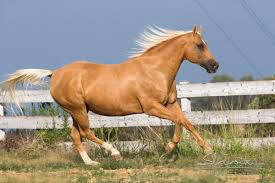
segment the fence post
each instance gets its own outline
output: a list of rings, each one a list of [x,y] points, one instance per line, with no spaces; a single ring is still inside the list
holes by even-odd
[[[4,131],[0,129],[0,141],[4,141],[5,139],[5,132]],[[4,108],[0,103],[0,117],[3,116],[4,116]]]
[[[184,113],[186,112],[188,112],[186,113],[191,112],[191,101],[187,98],[183,98],[179,99],[181,100],[181,109]],[[182,127],[182,133],[185,137],[189,138],[190,136],[188,132],[185,128],[186,127]],[[183,81],[179,82],[179,84],[184,85],[184,84],[188,84],[190,82],[186,81]]]
[[[191,101],[190,100],[186,98],[182,98],[181,101],[181,108],[183,112],[191,112]]]
[[[184,112],[191,112],[191,101],[187,98],[182,98],[180,99],[181,101],[181,110]],[[183,81],[179,82],[180,85],[184,85],[190,83],[187,81]]]
[[[0,116],[4,116],[4,108],[0,103]]]

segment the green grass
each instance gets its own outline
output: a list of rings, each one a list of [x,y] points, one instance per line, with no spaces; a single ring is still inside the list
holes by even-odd
[[[256,180],[260,182],[270,182],[275,181],[275,146],[264,147],[256,149],[243,145],[238,139],[238,130],[233,126],[222,126],[218,128],[200,127],[197,129],[204,138],[208,138],[217,139],[221,137],[225,140],[222,147],[215,143],[211,144],[216,154],[209,156],[205,156],[202,150],[190,135],[182,135],[181,140],[177,147],[170,156],[165,154],[165,147],[170,136],[172,136],[173,128],[154,128],[155,132],[162,135],[160,139],[152,131],[144,128],[136,130],[141,134],[129,133],[136,137],[151,145],[149,151],[143,150],[138,153],[122,153],[124,159],[118,162],[114,161],[105,151],[101,149],[93,148],[88,152],[91,158],[101,163],[98,167],[85,166],[77,152],[65,149],[57,144],[67,138],[69,133],[68,129],[59,130],[55,129],[51,130],[44,130],[34,133],[34,139],[27,141],[22,140],[18,145],[7,148],[0,148],[0,182],[36,182],[39,178],[45,182],[88,182],[92,181],[101,182],[132,182],[134,181],[145,182],[226,182],[234,179],[234,182],[241,182],[242,179]],[[98,129],[98,133],[103,135],[103,138],[117,141],[121,137],[134,129],[125,129],[125,131],[119,129],[107,130]],[[253,137],[254,133],[253,129],[247,128],[245,133],[248,133],[247,137]],[[16,138],[11,141],[11,144],[21,140]]]
[[[150,145],[150,151],[141,150],[139,153],[122,153],[124,159],[119,162],[112,160],[110,156],[101,149],[92,149],[88,152],[91,158],[101,163],[98,167],[92,167],[84,165],[78,154],[74,151],[69,151],[57,145],[59,143],[69,139],[69,129],[67,125],[67,114],[61,112],[57,112],[49,106],[47,110],[41,109],[38,111],[33,110],[33,114],[39,114],[55,116],[60,114],[64,119],[64,129],[39,130],[31,135],[31,141],[24,142],[24,140],[14,139],[7,145],[0,149],[0,182],[46,182],[225,182],[229,181],[234,182],[244,182],[246,179],[251,182],[275,182],[275,147],[273,146],[256,149],[243,145],[238,139],[244,137],[248,138],[263,135],[259,132],[264,132],[267,136],[274,133],[275,124],[266,125],[259,129],[259,125],[247,125],[241,134],[238,126],[232,125],[214,125],[200,126],[196,127],[198,131],[204,139],[224,139],[222,148],[217,142],[212,144],[215,154],[206,157],[201,149],[190,135],[182,135],[181,140],[177,147],[170,156],[165,154],[165,146],[173,134],[173,127],[137,128],[103,128],[94,130],[96,136],[107,141],[117,142],[121,140],[140,140]]]
[[[245,176],[249,179],[256,179],[261,182],[271,182],[275,180],[275,147],[269,147],[258,149],[251,149],[238,145],[238,151],[233,151],[230,149],[216,149],[216,154],[206,157],[193,141],[182,141],[174,152],[170,155],[165,155],[164,147],[159,147],[158,151],[134,153],[123,153],[124,160],[117,162],[100,149],[93,149],[88,153],[93,159],[101,163],[98,167],[92,167],[84,165],[77,152],[73,151],[69,151],[58,146],[46,146],[39,148],[40,144],[36,143],[7,151],[4,149],[0,149],[0,182],[36,182],[38,179],[46,182],[56,180],[60,182],[88,182],[92,180],[99,182],[110,182],[135,181],[144,182],[148,181],[157,182],[225,182],[229,180]]]

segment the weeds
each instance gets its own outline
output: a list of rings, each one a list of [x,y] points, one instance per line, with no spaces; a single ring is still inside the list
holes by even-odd
[[[143,151],[138,153],[122,153],[124,159],[119,162],[113,161],[109,155],[102,153],[101,149],[94,148],[89,151],[89,155],[95,160],[102,164],[98,167],[89,167],[84,164],[76,151],[68,151],[59,147],[53,149],[42,146],[43,148],[37,148],[39,144],[32,144],[36,150],[36,156],[32,158],[27,158],[25,147],[14,149],[11,153],[4,150],[0,150],[0,170],[7,172],[11,171],[24,173],[31,172],[43,172],[44,177],[52,172],[60,172],[64,178],[73,177],[69,180],[74,180],[75,182],[88,181],[93,178],[98,182],[111,182],[127,180],[130,181],[154,181],[160,182],[164,181],[169,182],[185,181],[198,182],[223,182],[227,180],[226,176],[230,174],[239,175],[251,175],[258,174],[262,182],[270,181],[274,179],[275,147],[270,147],[254,150],[256,149],[245,150],[238,154],[225,154],[224,151],[217,151],[215,155],[204,157],[204,154],[196,147],[183,145],[182,141],[175,152],[169,156],[163,156],[166,151],[154,152]],[[182,147],[191,147],[190,149],[180,148]],[[77,172],[72,174],[68,172]]]
[[[111,128],[102,128],[93,130],[96,136],[106,141],[113,142],[119,150],[124,150],[123,145],[119,145],[119,141],[130,141],[137,140],[143,144],[132,148],[131,153],[123,152],[124,159],[119,162],[113,161],[105,151],[99,148],[91,148],[88,153],[92,159],[101,162],[100,167],[88,167],[84,165],[77,152],[62,149],[56,144],[69,140],[70,130],[68,124],[68,115],[60,108],[51,104],[44,104],[40,106],[33,105],[30,115],[35,115],[58,116],[64,119],[63,129],[57,129],[54,124],[54,129],[38,130],[34,133],[26,131],[25,135],[17,132],[17,135],[8,137],[6,142],[0,144],[0,171],[31,172],[42,172],[46,174],[53,172],[63,172],[61,175],[67,178],[73,176],[67,172],[77,170],[77,175],[71,179],[74,182],[86,182],[90,181],[92,176],[94,181],[100,182],[129,181],[137,181],[144,182],[148,181],[157,182],[169,181],[174,182],[226,182],[228,174],[239,175],[251,175],[255,174],[259,175],[259,182],[274,182],[275,176],[275,155],[275,147],[273,146],[255,149],[244,143],[239,139],[244,137],[246,138],[270,136],[274,136],[275,128],[275,124],[253,124],[240,127],[236,125],[206,125],[196,127],[203,138],[211,140],[211,145],[215,153],[214,155],[205,157],[202,150],[190,135],[183,134],[179,143],[171,155],[165,155],[165,148],[167,143],[173,134],[173,127]],[[260,105],[262,106],[273,105],[272,98],[268,98],[259,96],[261,97],[240,97],[236,98],[232,97],[227,97],[217,98],[210,102],[213,108],[219,110],[249,108],[256,108]],[[191,168],[199,172],[199,173],[191,175],[184,173]],[[239,104],[248,99],[251,101],[250,105]],[[2,181],[0,173],[0,183]],[[218,172],[218,174],[212,172]]]

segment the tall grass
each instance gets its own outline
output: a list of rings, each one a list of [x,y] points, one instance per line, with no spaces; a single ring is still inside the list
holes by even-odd
[[[247,138],[267,136],[275,136],[275,124],[262,125],[254,124],[252,125],[205,125],[197,126],[196,128],[204,139],[213,139],[211,144],[215,152],[226,154],[228,153],[237,155],[243,153],[247,153],[252,149],[241,142],[239,138]],[[160,155],[164,153],[166,144],[173,135],[174,127],[146,127],[124,128],[103,128],[93,129],[96,136],[105,141],[109,141],[118,145],[120,141],[131,141],[138,140],[144,144],[142,150],[154,152]],[[24,111],[30,115],[60,116],[64,122],[64,129],[56,129],[55,127],[52,129],[38,130],[33,133],[29,133],[29,135],[33,135],[36,140],[39,141],[48,146],[54,146],[58,142],[70,141],[70,129],[68,125],[68,114],[55,104],[47,103],[42,104],[32,104],[24,108]],[[247,108],[252,105],[255,107],[255,98],[251,99],[248,95],[244,97],[218,97],[212,98],[208,104],[207,109],[216,110],[235,110]],[[199,156],[203,154],[201,149],[190,135],[185,133],[181,135],[181,140],[174,155],[180,155],[184,156],[186,155]],[[193,103],[192,110],[201,110],[202,108],[198,104],[202,103],[207,99],[195,100],[191,102]],[[253,103],[247,103],[247,101],[254,101]],[[118,147],[122,149],[124,147]]]

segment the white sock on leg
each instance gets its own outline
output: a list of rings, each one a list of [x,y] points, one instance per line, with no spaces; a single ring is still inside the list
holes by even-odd
[[[114,155],[120,155],[120,152],[116,149],[110,144],[106,142],[105,141],[102,145],[103,148],[110,152],[111,152],[112,157]]]
[[[95,161],[92,161],[88,155],[86,151],[79,151],[81,157],[86,165],[98,165],[99,163]]]

